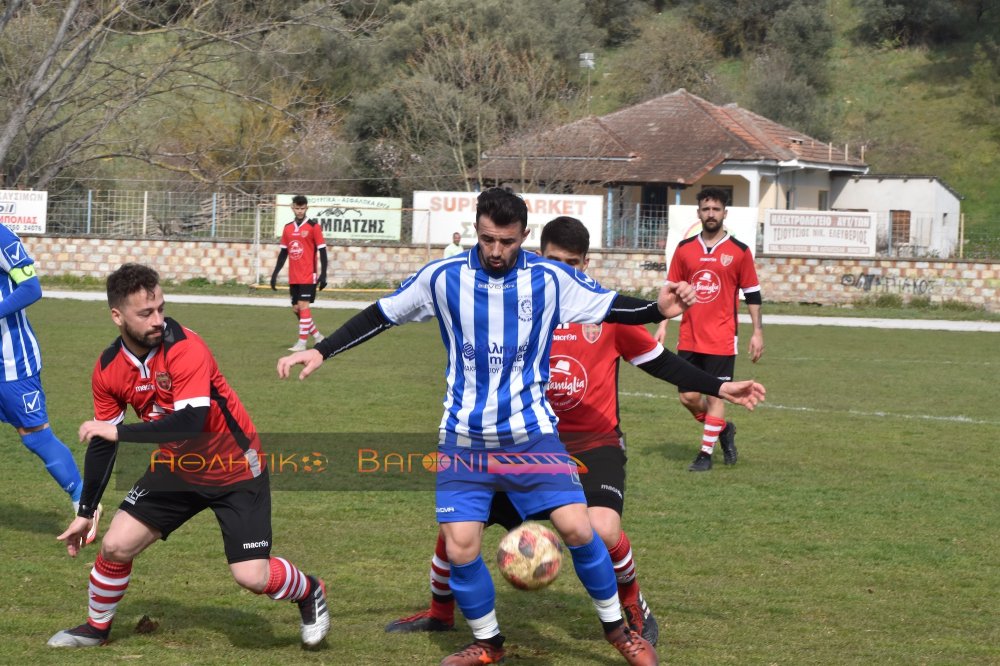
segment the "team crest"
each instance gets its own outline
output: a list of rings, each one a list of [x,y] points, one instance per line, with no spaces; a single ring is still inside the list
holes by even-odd
[[[168,372],[157,372],[155,378],[156,384],[161,390],[168,391],[172,388],[172,379]]]
[[[532,321],[533,306],[531,297],[522,297],[518,302],[518,317],[521,321],[528,322]]]
[[[601,336],[602,328],[601,324],[584,324],[582,327],[582,333],[584,338],[587,342],[592,344],[597,342]]]
[[[723,253],[720,257],[720,262],[722,266],[729,266],[732,262],[734,258],[732,255],[726,254]]]

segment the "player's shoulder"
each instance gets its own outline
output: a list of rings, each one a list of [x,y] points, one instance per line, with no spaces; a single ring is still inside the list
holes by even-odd
[[[162,343],[165,352],[168,352],[176,346],[186,342],[190,342],[203,346],[204,344],[200,337],[193,331],[184,327],[174,319],[167,317],[164,321],[164,327]]]
[[[677,249],[687,248],[694,244],[698,242],[699,237],[696,233],[695,235],[691,236],[680,241],[677,246]]]
[[[100,371],[105,371],[115,360],[118,356],[122,345],[122,341],[121,337],[118,337],[107,347],[102,351],[98,358],[97,367]]]
[[[728,240],[733,243],[741,252],[746,253],[750,252],[749,246],[738,239],[734,236],[730,235]]]
[[[19,236],[12,230],[4,224],[0,224],[0,238],[4,239],[5,242],[12,240],[20,242]]]

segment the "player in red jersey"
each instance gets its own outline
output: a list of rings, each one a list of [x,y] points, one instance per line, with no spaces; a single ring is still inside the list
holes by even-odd
[[[302,351],[306,349],[309,335],[313,336],[315,342],[320,342],[323,338],[312,318],[310,305],[315,301],[317,288],[321,290],[327,286],[327,249],[320,225],[314,220],[306,219],[308,200],[304,195],[295,195],[292,200],[293,221],[287,223],[283,229],[277,261],[270,280],[271,289],[275,291],[277,278],[287,258],[289,262],[289,287],[293,312],[298,320],[298,340],[288,351]],[[321,270],[316,274],[316,256],[318,252]]]
[[[559,419],[558,430],[567,451],[587,467],[587,473],[579,475],[587,500],[589,520],[612,556],[624,615],[631,628],[655,645],[659,628],[639,588],[629,539],[621,528],[625,486],[625,441],[619,424],[618,369],[622,358],[658,378],[676,384],[696,385],[709,394],[719,395],[751,409],[764,397],[764,387],[754,382],[723,382],[691,366],[661,346],[642,325],[602,324],[564,324],[554,331],[550,359],[551,376],[546,395]],[[449,583],[450,567],[440,533],[430,573],[432,598],[429,610],[389,623],[386,632],[443,631],[454,627],[454,603]],[[550,221],[542,231],[541,247],[544,257],[562,262],[584,273],[588,266],[589,236],[585,226],[575,218],[561,217]],[[502,492],[495,494],[489,522],[502,524],[508,530],[523,520]]]
[[[241,401],[221,373],[210,350],[197,334],[164,315],[164,299],[157,272],[145,265],[125,264],[107,278],[107,292],[111,315],[121,334],[98,358],[92,378],[95,418],[80,425],[79,440],[89,442],[85,460],[83,489],[78,516],[58,538],[65,542],[70,556],[75,557],[90,526],[92,515],[109,481],[120,441],[158,444],[146,472],[127,493],[104,538],[89,579],[89,616],[85,624],[55,633],[47,644],[54,647],[89,647],[107,643],[117,606],[129,585],[133,559],[158,539],[164,539],[204,508],[212,509],[220,525],[229,568],[237,583],[252,592],[298,603],[302,619],[301,634],[305,646],[316,646],[328,632],[329,623],[324,584],[318,577],[307,575],[285,559],[270,555],[272,537],[269,479],[257,432]],[[141,423],[123,424],[128,406],[141,418]]]
[[[679,243],[671,260],[668,275],[669,280],[689,280],[696,290],[697,302],[685,312],[681,321],[677,347],[679,355],[714,376],[727,380],[733,376],[738,348],[738,293],[742,288],[753,328],[749,346],[749,357],[756,364],[764,350],[761,314],[761,291],[750,248],[725,232],[723,224],[727,214],[727,193],[719,188],[705,188],[696,196],[702,232]],[[679,389],[680,401],[703,426],[701,449],[688,470],[707,471],[712,467],[712,453],[717,440],[722,448],[725,465],[736,464],[738,456],[735,441],[736,426],[725,419],[725,405],[723,401],[687,385],[681,385]],[[656,339],[662,343],[666,334],[666,321],[658,326]]]

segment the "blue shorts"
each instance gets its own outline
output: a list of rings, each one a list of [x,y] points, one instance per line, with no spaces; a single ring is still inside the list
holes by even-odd
[[[439,468],[436,478],[436,513],[438,522],[487,522],[494,493],[499,490],[504,491],[522,517],[537,514],[572,503],[586,504],[586,500],[575,464],[556,435],[540,435],[525,444],[492,449],[440,446],[438,450]]]
[[[36,427],[48,423],[46,401],[39,374],[25,379],[6,382],[0,382],[0,420],[16,427],[27,428]]]

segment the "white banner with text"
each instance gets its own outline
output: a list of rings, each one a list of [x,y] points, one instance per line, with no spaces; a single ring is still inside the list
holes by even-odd
[[[0,190],[0,222],[17,234],[44,234],[46,229],[47,201],[47,191],[23,190]]]
[[[321,226],[324,238],[328,240],[333,239],[367,241],[401,240],[402,202],[400,198],[319,195],[308,195],[307,217],[316,220]],[[284,226],[295,218],[291,210],[292,194],[277,194],[275,204],[274,233],[280,238]]]
[[[876,256],[876,213],[862,212],[771,210],[767,210],[765,215],[763,249],[764,253],[807,256],[870,257]]]

